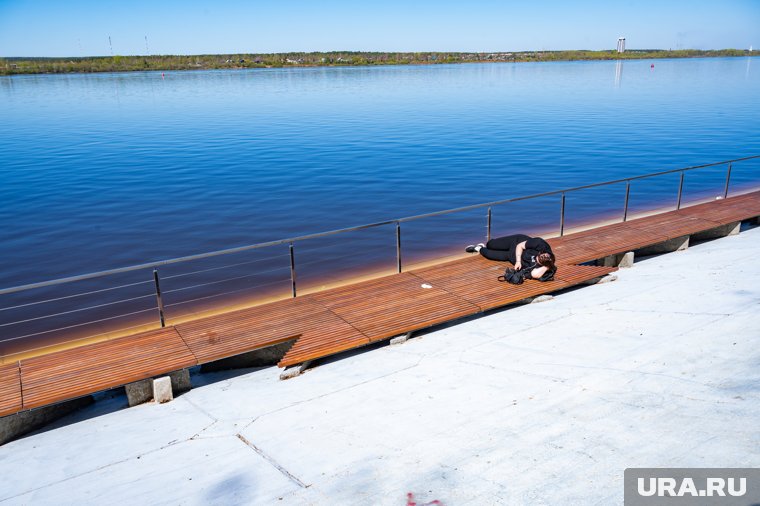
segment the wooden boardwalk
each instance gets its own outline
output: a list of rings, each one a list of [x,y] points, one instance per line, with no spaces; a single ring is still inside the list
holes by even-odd
[[[101,342],[27,359],[20,362],[24,409],[38,407],[62,400],[69,399],[119,386],[152,376],[166,373],[196,365],[197,362],[174,328],[169,327],[109,341]]]
[[[16,363],[0,366],[0,416],[63,401],[185,368],[288,342],[293,343],[278,365],[285,367],[328,356],[407,333],[514,303],[530,297],[554,292],[604,276],[617,268],[579,264],[661,243],[760,216],[760,191],[748,194],[597,228],[548,240],[558,257],[558,272],[555,281],[544,283],[532,281],[516,286],[498,282],[497,278],[508,264],[487,261],[478,255],[294,298],[196,320],[174,326],[22,360]]]

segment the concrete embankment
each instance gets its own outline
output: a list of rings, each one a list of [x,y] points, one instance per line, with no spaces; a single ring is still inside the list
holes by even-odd
[[[637,261],[633,268],[617,271],[617,281],[564,292],[547,301],[504,310],[420,334],[402,344],[361,350],[318,364],[298,378],[281,382],[274,367],[193,375],[194,389],[165,404],[148,403],[127,409],[123,395],[101,400],[41,431],[0,447],[0,474],[14,478],[3,482],[0,499],[10,504],[93,503],[376,504],[404,504],[410,492],[418,504],[438,500],[445,504],[623,504],[623,469],[631,467],[760,467],[760,436],[760,270],[755,259],[760,248],[760,227],[676,252]]]

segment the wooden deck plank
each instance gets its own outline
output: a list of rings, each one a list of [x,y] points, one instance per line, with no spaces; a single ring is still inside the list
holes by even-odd
[[[720,222],[704,219],[682,214],[676,211],[667,214],[666,216],[651,216],[630,221],[631,228],[645,232],[654,232],[664,236],[668,239],[689,235],[720,226]]]
[[[683,208],[677,211],[680,215],[704,219],[725,224],[748,219],[760,216],[760,192],[754,192],[749,194],[700,204]]]
[[[21,384],[18,362],[8,364],[0,365],[0,417],[12,414],[22,409]]]
[[[760,210],[760,190],[758,190],[738,195],[732,195],[725,199],[721,199],[704,203],[698,205],[704,205],[717,204],[720,206],[740,206],[749,209]],[[693,205],[688,207],[694,207]]]
[[[299,354],[299,350],[309,343],[324,341],[326,347],[335,346],[334,340],[350,348],[364,345],[369,342],[366,336],[307,296],[284,300],[177,325],[178,331],[198,359],[198,363],[205,363],[288,341],[300,335],[296,342],[286,355],[292,357]]]
[[[27,359],[21,360],[21,375],[24,410],[82,396],[195,365],[197,361],[174,328],[170,327],[112,340],[101,342]]]
[[[550,239],[548,241],[556,255],[558,263],[579,263],[598,259],[607,256],[637,249],[653,244],[666,241],[668,237],[655,231],[644,231],[635,229],[632,225],[633,222],[624,222]]]
[[[526,298],[557,291],[582,282],[599,277],[615,270],[617,268],[568,265],[558,265],[558,270],[554,281],[544,282],[529,280],[519,286],[498,281],[498,278],[510,264],[506,262],[492,262],[478,255],[444,264],[418,269],[410,272],[426,282],[457,295],[476,305],[483,311],[517,302]]]
[[[370,343],[367,339],[351,341],[343,340],[338,340],[331,342],[322,341],[317,338],[309,340],[307,339],[301,340],[300,338],[281,360],[278,364],[279,367],[286,367],[317,359],[321,358],[325,358],[338,353],[362,347]]]
[[[361,347],[370,343],[369,338],[333,313],[315,302],[311,301],[315,306],[319,307],[320,311],[311,322],[310,326],[304,329],[302,336],[295,342],[278,364],[281,368],[307,361],[326,357],[344,351]],[[311,296],[304,297],[311,300]]]
[[[402,273],[310,295],[317,301],[359,330],[373,342],[479,312],[479,308],[455,295],[434,286],[430,288],[422,288],[423,281],[409,273]]]

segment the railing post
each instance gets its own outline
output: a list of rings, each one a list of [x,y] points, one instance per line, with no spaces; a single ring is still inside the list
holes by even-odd
[[[561,205],[560,228],[560,236],[561,238],[564,234],[565,218],[565,205],[566,197],[564,192],[562,192],[561,197]]]
[[[626,187],[625,200],[624,207],[623,222],[627,222],[627,216],[629,204],[630,186],[630,181],[626,181]]]
[[[155,288],[157,300],[157,305],[160,319],[161,327],[165,327],[165,317],[164,308],[160,286],[159,275],[157,269],[153,269],[153,275]]]
[[[401,238],[400,223],[398,220],[396,223],[396,245],[397,267],[397,272],[400,273],[402,272],[401,245]]]
[[[292,242],[289,245],[290,267],[292,296],[294,299],[297,295],[296,288],[296,272],[295,267],[294,246]]]
[[[491,237],[492,217],[492,207],[489,206],[487,212],[487,240],[486,242],[490,241]]]
[[[677,202],[676,210],[679,210],[681,206],[682,196],[682,192],[684,180],[684,176],[685,174],[682,170],[680,177],[679,187],[678,191]]]
[[[725,187],[723,198],[727,198],[729,187],[732,165],[729,161],[728,166]]]

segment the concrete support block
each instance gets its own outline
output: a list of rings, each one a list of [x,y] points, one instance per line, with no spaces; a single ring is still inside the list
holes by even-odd
[[[172,391],[175,396],[188,391],[192,388],[191,380],[190,376],[189,369],[183,369],[171,372],[169,375],[171,381],[171,385]]]
[[[597,265],[608,267],[612,267],[627,268],[633,267],[634,263],[634,251],[613,255],[608,256],[598,261]]]
[[[305,362],[291,367],[286,368],[280,375],[280,379],[283,380],[290,379],[298,376],[305,371],[305,369],[311,364],[310,360]]]
[[[0,445],[1,445],[35,430],[39,429],[52,422],[94,402],[92,396],[84,397],[56,404],[17,413],[0,418]]]
[[[173,400],[172,384],[170,376],[166,376],[158,378],[152,380],[152,393],[154,401],[158,403],[162,403],[169,402]]]
[[[514,303],[516,305],[525,305],[534,303],[538,303],[548,301],[553,299],[555,297],[552,295],[547,294],[543,295],[535,296],[531,297],[527,297],[519,300]]]
[[[213,372],[232,369],[273,366],[278,363],[292,346],[296,339],[291,340],[275,345],[255,350],[231,357],[201,365],[201,372]]]
[[[154,400],[157,402],[166,402],[172,400],[175,395],[188,391],[192,388],[190,376],[188,368],[183,370],[173,371],[167,376],[156,379],[148,379],[142,380],[125,385],[125,392],[127,397],[128,405],[131,407]],[[162,386],[168,381],[168,394],[164,391],[166,387]],[[157,388],[160,393],[160,397],[156,396]],[[158,380],[161,380],[158,387],[155,385]]]
[[[618,268],[630,268],[634,266],[635,260],[635,255],[633,251],[624,253],[618,264]]]
[[[732,223],[727,224],[691,235],[694,240],[707,240],[724,237],[732,235],[736,235],[740,233],[741,222],[737,221]]]
[[[392,338],[389,343],[391,345],[396,345],[404,343],[412,336],[412,332],[411,332],[406,333],[406,334]]]
[[[599,277],[583,282],[581,285],[591,285],[607,283],[616,281],[619,278],[613,274],[609,274]]]
[[[125,385],[125,390],[129,407],[132,407],[150,401],[153,397],[152,379],[145,379]]]
[[[665,253],[685,250],[689,248],[690,236],[686,235],[668,240],[661,243],[646,247],[639,250],[636,252],[641,256],[645,256]]]

